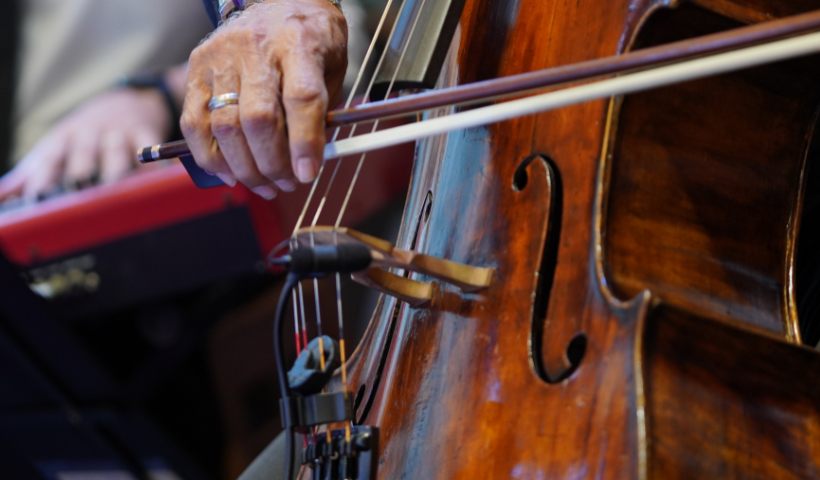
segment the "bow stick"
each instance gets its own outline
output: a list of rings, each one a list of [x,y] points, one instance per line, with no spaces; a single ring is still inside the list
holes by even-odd
[[[573,82],[598,81],[424,121],[328,143],[324,151],[324,160],[365,152],[456,130],[479,126],[593,100],[650,89],[820,52],[820,11],[817,11],[733,30],[605,58],[392,99],[329,112],[325,120],[328,127],[395,117],[441,107],[479,103]],[[191,153],[186,142],[182,140],[140,149],[137,155],[141,163],[172,158]]]

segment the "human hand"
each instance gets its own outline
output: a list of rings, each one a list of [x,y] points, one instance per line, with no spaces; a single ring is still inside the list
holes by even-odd
[[[90,184],[97,175],[102,183],[110,183],[126,175],[136,164],[134,152],[142,146],[160,143],[169,134],[172,124],[165,101],[159,91],[124,88],[105,92],[93,98],[73,111],[57,123],[8,174],[0,178],[0,201],[10,197],[22,195],[25,200],[32,201],[61,187],[71,190]]]
[[[182,131],[199,166],[217,175],[232,186],[237,179],[261,196],[269,199],[276,195],[276,186],[287,191],[295,189],[294,178],[306,183],[315,179],[325,146],[324,118],[329,104],[334,104],[340,99],[347,62],[347,28],[345,18],[328,0],[273,0],[254,5],[219,29],[193,52],[190,58],[187,91],[181,122]],[[239,103],[208,111],[208,103],[212,96],[239,92]]]

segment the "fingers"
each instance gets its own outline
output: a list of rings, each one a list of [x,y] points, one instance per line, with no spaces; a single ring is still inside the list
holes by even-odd
[[[211,131],[211,116],[208,110],[207,105],[212,95],[210,85],[204,82],[201,76],[197,75],[192,68],[190,74],[187,93],[180,122],[181,130],[198,165],[209,172],[215,173],[230,174],[231,170],[226,161]]]
[[[35,201],[57,190],[60,185],[64,185],[68,190],[79,189],[90,185],[98,173],[103,183],[111,183],[125,176],[133,169],[135,162],[133,152],[140,146],[156,144],[162,141],[162,135],[150,127],[131,131],[127,135],[119,130],[101,133],[96,131],[74,131],[53,133],[40,141],[12,171],[0,179],[0,201],[13,196],[22,195],[25,201]]]
[[[255,162],[241,125],[239,108],[235,105],[231,105],[214,110],[211,114],[212,130],[213,135],[216,140],[233,175],[241,182],[263,197],[270,199],[276,195],[275,189],[270,186],[271,181],[260,172]]]
[[[295,188],[294,179],[307,183],[314,180],[321,164],[325,142],[324,119],[328,106],[329,92],[334,98],[340,96],[346,63],[346,27],[344,17],[333,7],[320,2],[301,4],[297,7],[284,2],[257,5],[252,13],[219,30],[192,53],[189,63],[188,91],[181,126],[194,156],[201,167],[218,174],[230,173],[263,196],[275,192],[274,185],[289,191]],[[227,93],[239,93],[239,105],[227,105],[208,113],[207,106],[210,97]]]
[[[18,196],[22,194],[26,178],[25,168],[20,165],[0,178],[0,203],[10,198]]]
[[[127,133],[117,130],[108,132],[102,135],[100,140],[99,161],[99,175],[101,183],[109,184],[125,177],[134,169],[136,162],[133,152],[146,145],[153,145],[162,141],[161,135],[149,129],[143,129]]]
[[[21,168],[25,163],[25,184],[22,191],[23,197],[26,201],[34,201],[57,189],[63,170],[63,166],[69,146],[69,138],[60,135],[46,137],[37,144],[21,161]]]
[[[258,75],[243,83],[239,106],[240,123],[258,170],[270,182],[274,182],[285,190],[292,189],[296,186],[289,179],[295,178],[291,169],[284,115],[278,97],[279,84],[278,75]]]
[[[228,185],[233,186],[237,179],[264,198],[270,199],[276,196],[276,189],[266,177],[260,173],[255,163],[253,155],[243,133],[237,105],[228,105],[209,112],[207,106],[214,92],[218,95],[224,93],[240,93],[238,77],[226,75],[217,75],[212,88],[202,80],[203,76],[195,73],[193,80],[189,81],[189,92],[186,98],[181,123],[181,128],[198,165],[208,171],[214,173]]]
[[[68,190],[74,190],[86,187],[92,184],[92,179],[97,172],[98,152],[100,139],[97,131],[80,130],[75,132],[68,144],[68,148],[63,176],[63,186]]]
[[[65,156],[65,165],[62,171],[62,184],[68,190],[82,189],[95,183],[96,176],[103,183],[112,183],[128,175],[135,167],[134,151],[143,146],[161,143],[163,139],[161,133],[149,127],[124,132],[120,130],[103,131],[79,130],[67,136],[65,153],[55,153],[51,161],[42,159],[38,161],[55,165],[45,172],[30,175],[28,182],[38,194],[42,194],[51,187],[49,180],[58,183],[60,171],[56,157]]]
[[[123,132],[113,131],[104,135],[100,143],[100,156],[99,175],[101,183],[106,184],[112,183],[122,178],[128,174],[133,164],[132,153],[135,149],[141,147],[132,147],[137,142],[130,142]],[[152,139],[147,143],[141,143],[138,145],[152,145]]]
[[[211,130],[234,176],[253,191],[264,198],[271,199],[275,197],[277,192],[276,188],[271,184],[271,180],[261,173],[247,140],[240,115],[245,116],[238,105],[228,105],[211,111]],[[225,93],[240,93],[240,100],[242,96],[238,82],[238,78],[225,81],[218,77],[214,83],[214,92],[218,95]],[[263,122],[269,118],[263,115],[257,115],[256,122]],[[264,112],[264,108],[257,108],[257,111]],[[262,135],[269,136],[269,131]]]
[[[325,143],[324,118],[328,102],[328,97],[324,81],[323,63],[318,59],[296,56],[283,65],[284,74],[283,85],[283,103],[287,118],[290,153],[293,169],[300,182],[307,183],[314,180],[323,156],[323,151]]]

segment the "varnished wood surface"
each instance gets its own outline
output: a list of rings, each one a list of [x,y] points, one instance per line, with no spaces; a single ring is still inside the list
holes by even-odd
[[[761,0],[693,0],[693,2],[711,11],[743,23],[754,23],[781,18],[817,9],[817,3],[813,0],[793,0],[783,1]]]
[[[675,308],[660,308],[648,316],[645,340],[647,415],[650,443],[650,478],[668,479],[713,478],[776,479],[812,479],[820,477],[817,460],[820,456],[820,390],[815,382],[810,380],[820,368],[820,356],[811,349],[794,347],[752,330],[734,328],[725,323],[710,321]]]
[[[714,316],[756,325],[794,340],[798,338],[792,298],[788,290],[798,199],[804,166],[820,97],[820,57],[811,57],[629,96],[620,107],[614,141],[606,237],[607,267],[613,290],[620,296],[627,299],[649,286],[666,301]],[[737,23],[699,8],[683,6],[676,10],[660,12],[645,25],[638,47],[735,27]]]
[[[820,464],[816,442],[817,400],[814,387],[794,386],[802,368],[817,368],[818,354],[790,343],[797,340],[789,307],[791,261],[808,132],[812,131],[818,91],[811,67],[792,64],[743,74],[627,98],[623,103],[600,101],[420,141],[398,247],[496,271],[488,290],[469,294],[439,283],[428,306],[414,309],[390,299],[383,300],[350,364],[349,376],[360,421],[380,428],[378,479],[477,478],[590,479],[703,478],[814,478]],[[631,47],[642,25],[651,25],[651,14],[668,7],[650,0],[567,2],[560,0],[468,0],[439,85],[449,86],[618,54]],[[718,2],[766,16],[814,8],[814,2],[738,2]],[[734,215],[713,207],[714,203],[741,211]],[[526,167],[526,183],[518,166],[535,157]]]
[[[425,111],[435,108],[489,101],[500,97],[523,93],[529,90],[546,88],[564,83],[590,80],[598,77],[645,69],[694,57],[757,44],[783,37],[816,30],[820,25],[820,12],[810,12],[803,14],[697,37],[635,50],[619,55],[492,79],[449,88],[436,89],[380,102],[367,103],[348,108],[328,112],[325,123],[329,127],[391,117]]]

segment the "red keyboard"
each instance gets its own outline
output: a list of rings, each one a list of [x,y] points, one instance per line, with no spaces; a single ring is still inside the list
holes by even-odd
[[[0,214],[0,246],[7,257],[23,268],[27,280],[35,291],[57,302],[69,318],[103,312],[222,280],[264,272],[266,254],[290,235],[309,191],[309,186],[300,186],[294,193],[281,193],[272,201],[263,200],[243,186],[197,189],[180,164],[138,173],[113,185],[97,186],[81,191],[66,194]],[[372,153],[367,156],[342,224],[352,227],[379,210],[393,198],[406,192],[413,156],[413,144],[407,144]],[[318,224],[333,224],[358,162],[358,157],[343,161]],[[305,223],[309,224],[330,175],[324,174]],[[326,168],[333,168],[336,162],[329,162]]]

